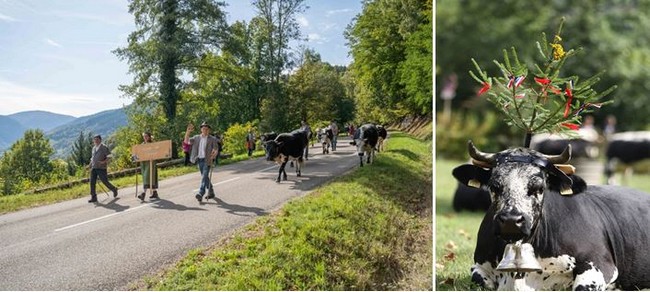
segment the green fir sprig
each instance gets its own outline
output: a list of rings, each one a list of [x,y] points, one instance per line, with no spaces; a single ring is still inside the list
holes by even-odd
[[[536,63],[531,68],[519,60],[516,49],[512,47],[509,51],[503,49],[503,62],[494,61],[500,70],[502,75],[493,77],[488,75],[472,57],[472,61],[478,73],[468,72],[475,80],[483,85],[478,94],[488,93],[488,98],[504,116],[507,124],[524,130],[526,134],[525,147],[529,147],[530,135],[547,132],[573,137],[578,136],[576,131],[581,123],[582,115],[614,101],[602,101],[601,99],[616,89],[615,85],[600,93],[597,92],[591,87],[598,82],[604,71],[584,80],[576,76],[562,76],[562,69],[567,59],[577,54],[583,49],[572,49],[565,51],[562,43],[561,32],[564,20],[563,18],[553,39],[553,42],[549,42],[544,32],[541,36],[541,41],[537,41],[537,48],[543,60],[541,65]]]

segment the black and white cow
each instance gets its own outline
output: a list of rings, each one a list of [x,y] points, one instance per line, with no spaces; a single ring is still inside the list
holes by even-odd
[[[384,150],[384,146],[383,144],[387,137],[387,131],[384,126],[380,125],[377,125],[378,134],[377,151],[378,152],[380,152]]]
[[[591,129],[580,129],[576,138],[570,138],[564,137],[554,134],[543,133],[534,135],[531,140],[530,148],[538,151],[544,154],[555,155],[560,154],[565,149],[567,145],[571,144],[573,158],[597,158],[599,154],[598,142],[599,136],[595,130]]]
[[[613,134],[609,140],[606,152],[606,158],[605,173],[608,183],[612,183],[612,177],[618,163],[622,163],[628,166],[631,164],[650,158],[650,132],[640,131],[634,132],[624,132]]]
[[[475,263],[471,269],[472,280],[487,289],[510,290],[601,290],[612,288],[631,290],[650,288],[650,256],[647,251],[650,247],[650,194],[625,187],[586,185],[580,177],[569,174],[571,169],[564,164],[570,159],[571,146],[567,147],[561,155],[547,155],[525,148],[515,148],[496,153],[485,153],[477,150],[470,140],[468,148],[475,165],[466,164],[453,169],[453,174],[461,183],[476,187],[485,187],[490,191],[492,203],[480,226],[474,257]],[[505,244],[515,242],[529,243],[533,248],[534,256],[543,269],[537,272],[506,272],[495,269],[503,256]]]
[[[283,173],[283,180],[287,180],[287,175],[285,169],[286,164],[289,160],[293,161],[297,161],[296,166],[296,173],[298,177],[300,177],[303,164],[303,159],[304,149],[308,144],[307,132],[301,130],[297,130],[290,133],[284,133],[280,134],[273,140],[265,142],[264,144],[266,152],[266,161],[274,161],[280,165],[278,175],[276,182],[281,182],[281,176]]]
[[[365,124],[357,129],[357,133],[355,133],[354,138],[353,145],[356,145],[358,155],[360,159],[360,166],[363,167],[363,159],[366,155],[366,163],[370,164],[374,160],[375,154],[375,150],[377,145],[378,137],[378,132],[376,126],[373,124]]]
[[[322,146],[323,154],[327,154],[329,153],[329,149],[332,143],[333,137],[333,132],[331,128],[330,127],[326,127],[326,128],[319,129],[317,132],[318,139]]]

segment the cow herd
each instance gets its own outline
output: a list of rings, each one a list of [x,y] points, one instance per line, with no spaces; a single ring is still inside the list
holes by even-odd
[[[290,166],[295,166],[296,176],[301,177],[304,165],[304,161],[308,159],[306,148],[309,147],[309,136],[312,134],[300,129],[287,133],[282,133],[278,134],[274,132],[265,133],[260,136],[260,140],[265,149],[265,157],[267,161],[274,161],[280,165],[276,182],[280,182],[287,179],[287,175],[285,169],[287,162],[291,162]],[[353,136],[353,140],[350,144],[356,146],[356,151],[360,159],[360,165],[363,166],[364,158],[366,158],[366,163],[371,163],[375,156],[375,152],[383,148],[383,142],[387,137],[387,130],[382,126],[378,126],[374,124],[365,124],[357,128]],[[323,154],[329,154],[333,139],[333,134],[332,130],[328,128],[318,130],[316,134],[323,150]]]
[[[599,153],[594,140],[584,138],[565,140],[546,137],[531,144],[531,148],[514,148],[495,153],[481,152],[469,141],[467,149],[472,163],[456,167],[452,173],[459,183],[453,202],[454,210],[478,210],[486,212],[479,229],[470,280],[485,289],[510,290],[599,290],[612,289],[635,290],[650,288],[650,257],[646,254],[650,245],[650,194],[622,186],[588,184],[575,173],[576,168],[566,163],[573,157],[595,160]],[[610,136],[605,149],[605,173],[609,181],[617,163],[630,164],[650,157],[650,132],[627,132]],[[529,252],[514,247],[531,247]],[[525,258],[531,263],[523,264]]]

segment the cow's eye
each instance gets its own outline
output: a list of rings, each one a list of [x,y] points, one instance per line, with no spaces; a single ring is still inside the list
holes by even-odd
[[[536,196],[540,194],[541,192],[541,188],[536,187],[532,187],[528,189],[528,196]]]

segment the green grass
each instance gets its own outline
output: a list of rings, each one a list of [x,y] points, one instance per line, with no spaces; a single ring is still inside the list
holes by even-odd
[[[470,268],[473,263],[473,257],[478,229],[484,214],[480,212],[454,212],[452,206],[452,200],[457,184],[451,173],[453,168],[464,163],[463,161],[455,161],[439,159],[436,162],[436,214],[435,218],[436,232],[436,290],[479,290],[477,286],[471,283]],[[650,175],[646,174],[632,175],[626,186],[642,190],[650,193]]]
[[[305,197],[288,202],[279,212],[259,218],[253,223],[207,249],[195,249],[173,267],[131,285],[130,289],[147,290],[433,290],[432,222],[431,197],[432,190],[431,141],[424,142],[401,133],[392,133],[386,151],[380,153],[375,163],[355,170],[319,188]]]
[[[79,184],[69,188],[47,191],[40,193],[10,195],[8,196],[0,196],[0,214],[3,214],[39,206],[46,205],[73,199],[90,196],[90,188],[88,183],[83,184]],[[182,175],[199,171],[195,165],[189,166],[178,166],[161,169],[159,171],[159,179],[163,179]],[[112,184],[119,188],[123,188],[135,185],[135,175],[131,175],[125,177],[109,179]],[[220,159],[219,165],[225,165],[249,159],[245,153],[240,155],[235,155],[228,159]],[[102,197],[103,189],[110,193],[102,183],[98,181],[97,191],[98,195]],[[253,152],[253,157],[260,157],[264,155],[263,149]],[[142,179],[140,176],[137,181],[142,184]]]

